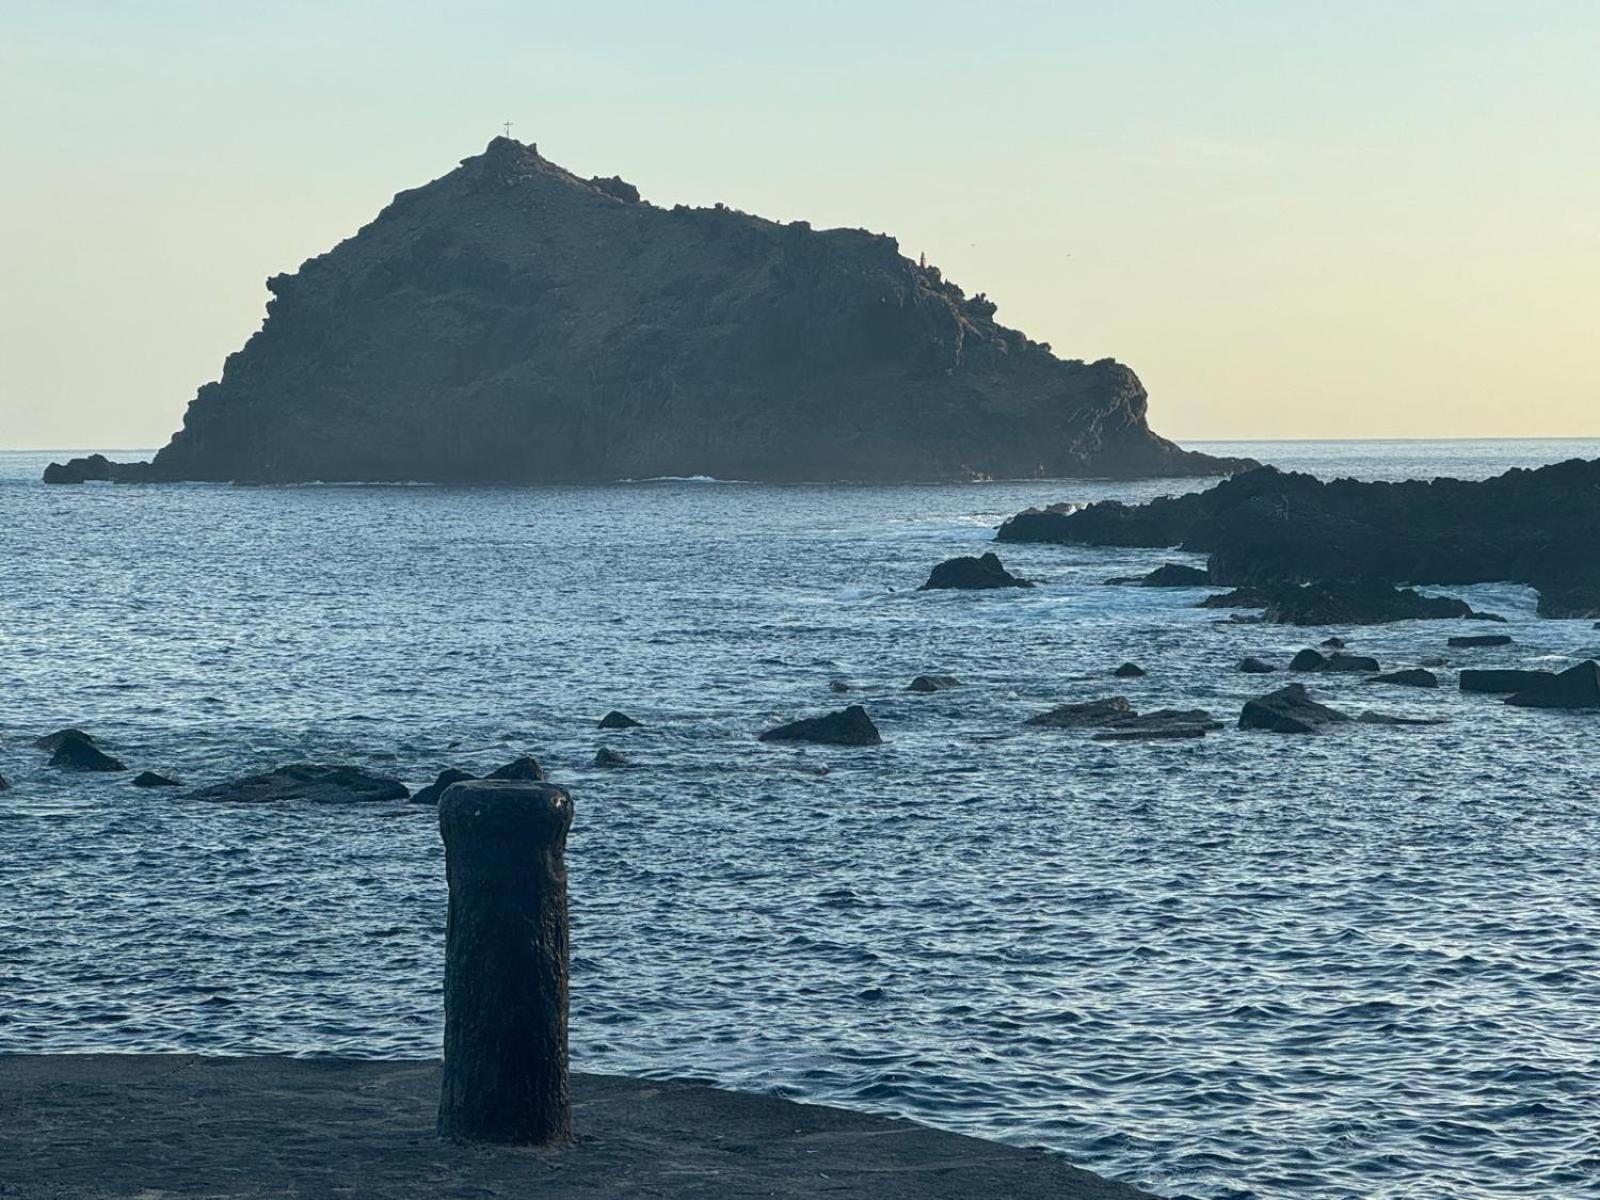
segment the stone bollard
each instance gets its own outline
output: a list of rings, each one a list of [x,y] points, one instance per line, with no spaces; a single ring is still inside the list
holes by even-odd
[[[452,784],[439,800],[440,829],[445,844],[449,900],[446,954],[444,1064],[437,1128],[439,1136],[484,1142],[548,1145],[571,1140],[571,1114],[568,1053],[569,935],[564,848],[573,813],[572,800],[565,790],[545,783],[482,780]]]

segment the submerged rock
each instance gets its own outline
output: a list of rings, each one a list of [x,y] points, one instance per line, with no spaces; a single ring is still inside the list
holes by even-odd
[[[1094,734],[1094,739],[1101,741],[1117,741],[1200,738],[1210,732],[1224,729],[1223,723],[1215,719],[1210,712],[1201,709],[1187,710],[1164,709],[1142,714],[1131,714]]]
[[[436,806],[446,790],[455,783],[474,781],[477,777],[466,771],[453,768],[448,768],[439,773],[433,783],[419,790],[410,797],[412,803]]]
[[[1116,696],[1093,701],[1060,705],[1048,711],[1029,718],[1025,723],[1030,726],[1054,728],[1090,728],[1113,724],[1136,715],[1126,697]]]
[[[609,769],[627,767],[632,765],[631,760],[622,754],[605,747],[600,747],[597,751],[591,763],[591,767]]]
[[[841,679],[834,679],[829,682],[829,691],[835,694],[842,694],[847,693],[853,690],[852,686],[848,681]]]
[[[1258,674],[1273,673],[1277,671],[1276,667],[1257,657],[1251,656],[1242,660],[1237,668],[1241,673]]]
[[[1474,635],[1470,636],[1453,636],[1449,638],[1447,644],[1453,648],[1480,648],[1505,646],[1513,643],[1513,638],[1509,635]]]
[[[1429,726],[1450,724],[1449,719],[1441,717],[1411,717],[1380,713],[1372,711],[1364,711],[1356,718],[1359,723],[1372,725],[1395,726]]]
[[[1006,570],[998,557],[991,551],[977,557],[963,556],[948,560],[935,566],[919,591],[947,589],[980,590],[1006,588],[1032,588],[1033,583],[1016,576]]]
[[[1374,676],[1366,682],[1425,688],[1437,688],[1439,684],[1438,676],[1430,671],[1418,668],[1412,668]]]
[[[1341,650],[1346,648],[1347,644],[1343,639],[1336,636],[1330,636],[1321,643],[1321,647]]]
[[[194,397],[180,430],[151,465],[156,478],[247,482],[380,481],[527,483],[703,475],[757,481],[932,481],[980,478],[1206,475],[1253,464],[1187,452],[1148,429],[1146,391],[1125,365],[1057,359],[1048,346],[995,322],[996,305],[902,254],[893,238],[857,229],[814,230],[803,222],[775,223],[729,208],[654,207],[619,177],[579,178],[513,138],[494,138],[483,152],[424,186],[404,191],[353,236],[289,274],[270,278],[267,321]]]
[[[908,691],[920,693],[931,693],[956,688],[962,686],[960,680],[953,676],[945,675],[919,675],[913,679],[907,687]]]
[[[399,780],[375,774],[359,766],[301,763],[188,792],[188,800],[245,804],[257,804],[299,800],[317,803],[374,803],[408,798],[409,790]]]
[[[798,741],[847,746],[874,746],[882,743],[881,735],[862,706],[853,704],[845,709],[818,717],[798,720],[768,730],[758,735],[762,742],[786,741]]]
[[[1303,684],[1293,683],[1270,694],[1248,701],[1241,712],[1238,725],[1239,729],[1259,729],[1282,733],[1314,733],[1332,725],[1350,722],[1349,716],[1311,700]]]
[[[1593,660],[1588,660],[1538,683],[1532,687],[1509,696],[1505,703],[1521,707],[1560,709],[1600,709],[1600,664]]]
[[[0,793],[10,789],[10,785],[2,774],[0,777]]]
[[[490,780],[508,781],[545,782],[547,777],[541,765],[531,756],[524,755],[492,771],[486,778]]]
[[[642,727],[642,723],[619,711],[613,709],[598,721],[598,728],[604,730],[619,730]]]
[[[143,771],[132,780],[132,786],[142,788],[163,788],[180,786],[180,781],[152,771]]]
[[[1147,676],[1147,671],[1134,662],[1124,662],[1112,672],[1113,677],[1120,678],[1135,678]]]
[[[54,752],[49,762],[50,767],[75,771],[112,773],[126,771],[126,767],[122,762],[99,749],[92,738],[75,730],[67,730],[40,741],[51,741],[54,747]]]

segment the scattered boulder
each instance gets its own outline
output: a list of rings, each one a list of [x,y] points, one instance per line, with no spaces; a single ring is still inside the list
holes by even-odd
[[[541,766],[533,757],[524,755],[491,772],[486,778],[490,780],[544,782],[547,777]]]
[[[627,767],[632,765],[631,760],[622,754],[605,747],[600,747],[597,751],[591,764],[592,767],[609,769]]]
[[[847,746],[874,746],[882,743],[881,735],[862,706],[852,705],[844,709],[818,717],[798,720],[768,730],[758,735],[762,742],[786,741],[798,741]]]
[[[907,688],[908,691],[920,693],[930,693],[962,686],[958,678],[947,675],[919,675],[913,679]]]
[[[1428,726],[1449,724],[1449,719],[1441,717],[1410,717],[1379,713],[1372,711],[1364,711],[1357,717],[1357,721],[1362,724],[1388,726]]]
[[[619,711],[613,710],[604,715],[598,723],[598,728],[605,730],[618,730],[642,727],[642,723]]]
[[[1307,648],[1297,653],[1291,661],[1288,670],[1296,672],[1305,672],[1320,671],[1326,664],[1328,658],[1316,650]]]
[[[55,752],[65,740],[71,739],[93,745],[97,744],[93,736],[77,728],[65,728],[54,733],[40,737],[32,743],[35,748],[48,752]]]
[[[1547,671],[1504,669],[1464,669],[1459,674],[1460,691],[1491,694],[1509,694],[1533,690],[1554,679],[1556,674]]]
[[[1180,564],[1169,563],[1156,568],[1139,580],[1139,586],[1155,588],[1189,588],[1209,586],[1211,582],[1209,573],[1206,569]]]
[[[1373,676],[1367,682],[1424,688],[1438,688],[1440,679],[1433,672],[1418,668],[1414,668]]]
[[[163,788],[180,786],[180,782],[170,777],[148,770],[142,772],[132,780],[132,785],[141,788]]]
[[[188,798],[199,801],[256,804],[299,800],[317,803],[370,803],[408,799],[409,791],[400,781],[370,772],[359,766],[299,763],[189,792]]]
[[[1311,700],[1303,684],[1293,683],[1267,695],[1248,701],[1241,712],[1238,725],[1239,729],[1260,729],[1283,733],[1314,733],[1332,725],[1352,721],[1349,716]]]
[[[1119,678],[1135,678],[1147,676],[1147,671],[1134,662],[1125,662],[1112,671],[1113,676]]]
[[[126,767],[121,761],[101,751],[93,739],[74,730],[68,730],[59,735],[52,735],[54,742],[54,752],[49,762],[50,767],[76,771],[112,773],[126,771]]]
[[[1513,643],[1513,638],[1508,635],[1474,635],[1470,636],[1453,636],[1448,639],[1448,645],[1453,648],[1476,648],[1506,646]]]
[[[1321,645],[1326,648],[1337,649],[1344,649],[1348,646],[1344,640],[1336,636],[1331,636],[1323,641]]]
[[[1198,607],[1219,609],[1228,608],[1266,608],[1271,602],[1271,595],[1266,590],[1255,587],[1241,587],[1225,593],[1214,594],[1201,601]]]
[[[1307,649],[1299,652],[1291,662],[1289,670],[1301,672],[1356,672],[1377,673],[1381,668],[1377,660],[1368,656],[1335,653],[1327,657],[1315,650]]]
[[[1093,735],[1095,740],[1110,741],[1176,739],[1204,737],[1208,732],[1224,729],[1224,725],[1205,710],[1185,710],[1163,709],[1144,714],[1132,714]]]
[[[1510,695],[1505,702],[1514,706],[1555,709],[1600,709],[1600,663],[1589,660],[1540,682],[1535,687]]]
[[[419,790],[410,797],[411,801],[416,804],[437,805],[444,792],[455,783],[474,781],[477,777],[468,772],[454,768],[449,768],[440,772],[433,783]]]
[[[1241,673],[1258,674],[1275,673],[1277,668],[1257,657],[1251,656],[1242,660],[1237,668]]]
[[[994,552],[987,552],[979,557],[964,556],[948,560],[933,567],[928,580],[917,590],[959,589],[972,590],[1007,588],[1030,588],[1035,584],[1009,573]]]
[[[1088,702],[1060,705],[1044,713],[1035,715],[1026,721],[1026,725],[1053,728],[1092,728],[1114,724],[1136,715],[1126,697],[1116,696]]]

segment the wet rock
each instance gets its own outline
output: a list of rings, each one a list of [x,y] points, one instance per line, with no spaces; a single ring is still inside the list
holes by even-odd
[[[1356,718],[1359,723],[1371,725],[1394,726],[1432,726],[1450,724],[1448,718],[1438,717],[1411,717],[1380,713],[1372,711],[1364,711]]]
[[[42,481],[48,484],[80,484],[90,482],[139,482],[151,478],[152,472],[149,463],[116,463],[97,453],[86,457],[74,458],[64,464],[51,462],[45,470]]]
[[[11,789],[9,784],[3,775],[0,775],[0,793]]]
[[[598,723],[598,728],[604,730],[618,730],[642,727],[642,723],[619,711],[613,710],[604,715]]]
[[[49,762],[50,767],[75,771],[111,773],[125,771],[126,767],[121,761],[101,751],[92,739],[76,731],[68,730],[55,737],[53,754]]]
[[[1310,672],[1323,670],[1328,658],[1316,650],[1307,648],[1297,653],[1291,661],[1288,670],[1296,672]]]
[[[468,772],[450,767],[440,772],[433,783],[417,791],[410,798],[414,804],[437,805],[446,789],[455,783],[473,781],[477,777]]]
[[[1126,697],[1116,696],[1088,702],[1061,705],[1030,718],[1025,722],[1029,726],[1070,729],[1099,727],[1113,724],[1136,715]]]
[[[1139,581],[1139,586],[1155,588],[1186,588],[1203,587],[1211,585],[1208,570],[1182,564],[1167,563],[1153,570]]]
[[[961,687],[960,680],[955,677],[947,675],[919,675],[913,679],[907,687],[908,691],[920,693],[931,693],[954,688]]]
[[[1095,733],[1092,740],[1106,742],[1193,739],[1204,738],[1208,731],[1200,726],[1180,725],[1147,728],[1140,726],[1130,725],[1114,727]]]
[[[1321,644],[1324,648],[1339,649],[1344,649],[1348,646],[1344,640],[1336,636],[1331,636],[1323,641]]]
[[[1479,648],[1505,646],[1513,643],[1513,638],[1508,635],[1474,635],[1470,636],[1455,636],[1448,638],[1447,644],[1453,648]]]
[[[1117,678],[1135,678],[1147,676],[1147,672],[1137,664],[1132,662],[1125,662],[1116,668],[1111,674]]]
[[[608,769],[632,766],[631,760],[622,754],[605,747],[600,747],[597,751],[591,763],[591,767]]]
[[[1461,691],[1490,694],[1510,694],[1538,688],[1555,677],[1554,672],[1513,669],[1464,669],[1459,674],[1458,682]]]
[[[1589,660],[1540,682],[1534,687],[1509,696],[1505,703],[1521,707],[1556,709],[1600,709],[1600,663]]]
[[[1225,593],[1214,594],[1201,601],[1198,607],[1215,609],[1232,608],[1266,608],[1271,602],[1271,595],[1263,589],[1254,587],[1241,587]]]
[[[374,803],[408,798],[409,790],[396,779],[376,774],[358,766],[301,763],[196,790],[187,794],[190,800],[244,804],[257,804],[290,801],[307,801],[315,803]]]
[[[1237,668],[1241,673],[1258,674],[1273,673],[1277,671],[1276,667],[1257,657],[1251,656],[1242,660]]]
[[[35,748],[48,752],[55,752],[65,740],[71,739],[93,745],[97,744],[93,736],[77,728],[65,728],[54,733],[40,737],[32,743]]]
[[[163,788],[180,786],[180,781],[152,771],[143,771],[132,780],[132,786],[143,788]]]
[[[1503,620],[1490,614],[1479,613],[1463,601],[1449,597],[1430,597],[1408,588],[1396,588],[1383,583],[1331,581],[1294,585],[1281,585],[1272,589],[1264,617],[1267,622],[1303,626],[1330,625],[1371,625],[1411,620],[1462,619]]]
[[[1438,688],[1440,679],[1433,672],[1418,668],[1414,668],[1373,676],[1367,682],[1423,688]]]
[[[992,551],[978,557],[964,556],[948,560],[934,567],[928,579],[918,590],[958,589],[973,590],[1034,587],[1032,583],[1010,573]]]
[[[524,755],[491,772],[486,778],[490,780],[503,781],[542,782],[546,781],[546,776],[540,764],[531,756]]]
[[[1209,711],[1197,709],[1190,710],[1160,709],[1146,714],[1131,714],[1094,734],[1094,739],[1101,741],[1117,741],[1197,738],[1224,728],[1223,723],[1215,719]]]
[[[1239,718],[1239,729],[1259,729],[1282,733],[1311,733],[1320,731],[1332,725],[1350,722],[1350,716],[1312,701],[1303,685],[1295,683],[1246,703]]]
[[[1355,672],[1376,673],[1382,669],[1376,659],[1367,656],[1338,653],[1326,657],[1316,650],[1307,649],[1299,652],[1291,662],[1289,670],[1301,672]]]
[[[841,679],[832,679],[829,684],[829,690],[836,694],[843,694],[852,691],[852,686],[848,681]]]
[[[853,704],[845,709],[818,717],[799,720],[775,727],[760,734],[758,739],[764,742],[787,741],[798,741],[847,746],[874,746],[882,743],[881,735],[862,706]]]

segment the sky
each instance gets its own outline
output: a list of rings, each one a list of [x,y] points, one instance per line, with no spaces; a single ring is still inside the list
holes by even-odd
[[[658,205],[723,203],[771,218],[886,231],[967,289],[998,301],[1000,320],[1074,358],[1115,357],[1136,369],[1151,394],[1151,425],[1176,439],[1600,436],[1600,5],[1592,2],[1229,2],[833,2],[385,3],[0,1],[0,448],[152,447],[166,442],[194,393],[262,323],[266,280],[349,237],[396,193],[446,173],[512,120],[514,135],[581,176],[622,174]]]

